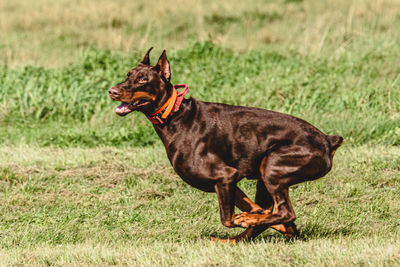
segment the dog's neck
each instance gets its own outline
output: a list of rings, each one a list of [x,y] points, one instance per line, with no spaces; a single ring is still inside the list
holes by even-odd
[[[166,147],[174,140],[179,138],[180,134],[188,128],[192,127],[193,118],[197,110],[196,100],[191,97],[189,98],[185,98],[180,106],[179,110],[173,114],[168,121],[164,124],[153,124],[153,126],[158,135]]]
[[[178,111],[182,102],[184,97],[188,90],[188,88],[186,84],[177,84],[179,85],[172,86],[171,90],[168,90],[172,93],[168,94],[165,94],[168,96],[167,100],[163,100],[166,101],[164,103],[157,111],[150,115],[146,115],[146,116],[153,124],[158,125],[163,125],[169,120],[170,120],[172,115]],[[179,93],[177,90],[177,88],[183,88]],[[164,99],[167,97],[163,97]]]

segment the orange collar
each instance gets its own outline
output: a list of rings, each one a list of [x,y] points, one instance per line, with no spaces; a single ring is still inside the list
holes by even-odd
[[[146,115],[147,118],[154,124],[164,124],[168,117],[169,116],[180,109],[179,108],[184,96],[187,92],[188,88],[186,84],[180,84],[173,86],[173,89],[172,94],[170,97],[163,105],[161,108],[154,113],[148,116]],[[185,88],[180,92],[178,93],[177,89],[175,88]]]

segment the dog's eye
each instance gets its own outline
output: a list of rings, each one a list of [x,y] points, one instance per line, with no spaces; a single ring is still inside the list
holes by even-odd
[[[136,79],[140,82],[142,82],[147,81],[147,77],[143,76],[139,77]]]

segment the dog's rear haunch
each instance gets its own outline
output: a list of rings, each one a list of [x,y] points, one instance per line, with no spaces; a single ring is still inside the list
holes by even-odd
[[[241,234],[230,239],[217,239],[226,242],[237,242],[244,239],[252,239],[270,227],[289,237],[295,237],[298,233],[294,222],[296,217],[289,198],[289,186],[322,177],[330,171],[335,150],[343,143],[342,136],[332,136],[326,135],[306,121],[289,115],[258,108],[237,106],[199,101],[193,98],[183,99],[183,94],[177,92],[175,87],[170,83],[171,76],[170,67],[165,51],[161,55],[156,65],[151,66],[149,57],[150,49],[138,66],[129,71],[126,80],[109,89],[109,95],[114,100],[123,102],[117,108],[116,113],[122,116],[136,110],[144,113],[153,124],[166,149],[167,155],[175,171],[185,182],[203,191],[217,193],[222,224],[228,227],[242,227],[247,229]],[[258,180],[254,203],[237,187],[237,183],[244,178]],[[235,204],[243,213],[234,214]]]

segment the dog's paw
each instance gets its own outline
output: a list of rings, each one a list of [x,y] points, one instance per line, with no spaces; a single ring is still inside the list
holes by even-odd
[[[237,226],[245,228],[253,227],[259,224],[269,215],[264,213],[261,214],[257,213],[258,214],[253,214],[245,212],[242,213],[237,215],[233,217],[233,223]]]
[[[233,222],[233,220],[229,220],[231,221],[223,221],[222,223],[225,227],[232,228],[237,227]]]
[[[238,219],[246,218],[252,213],[245,212],[243,212],[239,214],[233,216],[233,220]]]
[[[247,213],[248,212],[244,212],[235,216],[234,216],[233,220],[233,224],[240,227],[244,228],[248,228],[248,227],[252,226],[248,219],[251,214]]]

